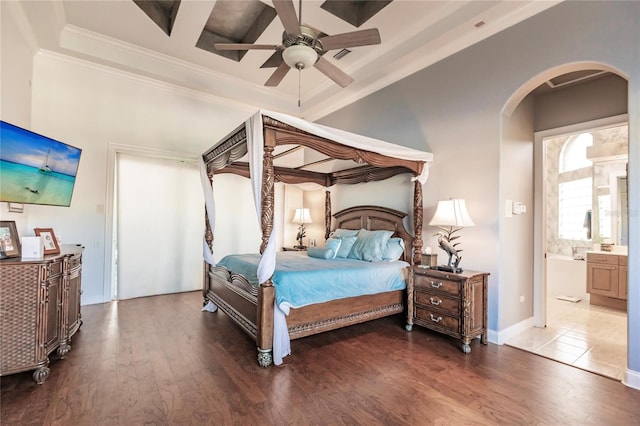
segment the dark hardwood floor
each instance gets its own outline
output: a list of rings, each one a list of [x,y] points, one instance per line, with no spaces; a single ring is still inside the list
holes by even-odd
[[[258,368],[254,343],[222,313],[200,313],[201,295],[197,292],[137,299],[82,307],[84,324],[72,341],[72,350],[64,360],[52,360],[50,378],[42,385],[33,384],[30,372],[1,377],[1,425],[46,424],[74,425],[211,424],[279,424],[492,425],[496,424],[577,425],[640,425],[640,392],[615,381],[506,346],[472,344],[472,354],[464,355],[454,339],[415,326],[411,333],[405,332],[401,316],[374,321],[292,342],[293,354],[286,358],[282,367]]]

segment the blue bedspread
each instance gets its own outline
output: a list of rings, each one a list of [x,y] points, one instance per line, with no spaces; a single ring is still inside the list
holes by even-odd
[[[369,262],[352,259],[334,259],[328,260],[309,257],[303,252],[278,252],[277,263],[273,278],[277,306],[295,308],[336,299],[402,289],[406,287],[406,268],[408,264],[402,261],[393,261]],[[257,267],[260,260],[260,254],[227,255],[218,262],[218,266],[225,266],[228,270],[241,274],[253,284],[257,286]]]

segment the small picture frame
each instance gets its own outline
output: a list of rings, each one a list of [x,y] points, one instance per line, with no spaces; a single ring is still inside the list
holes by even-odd
[[[44,248],[44,255],[53,254],[60,254],[60,248],[57,240],[54,233],[53,229],[49,228],[35,228],[34,231],[36,236],[40,236],[43,240]]]
[[[19,257],[21,256],[21,247],[20,242],[15,221],[0,221],[0,258]]]

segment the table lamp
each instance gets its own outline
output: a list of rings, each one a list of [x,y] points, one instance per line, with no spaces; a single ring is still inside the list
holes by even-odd
[[[452,241],[459,239],[460,235],[453,235],[463,227],[475,225],[467,212],[465,200],[460,199],[439,200],[434,216],[429,223],[429,225],[438,227],[442,230],[435,234],[438,238],[439,247],[447,253],[448,257],[448,264],[439,266],[435,269],[458,273],[463,271],[459,266],[462,257],[458,254],[463,250],[456,248],[461,243]]]
[[[307,223],[312,223],[309,210],[308,208],[299,208],[295,210],[293,222],[299,224],[298,232],[296,238],[298,241],[298,245],[294,246],[295,248],[302,249],[306,248],[303,243],[303,238],[306,236],[304,224]]]

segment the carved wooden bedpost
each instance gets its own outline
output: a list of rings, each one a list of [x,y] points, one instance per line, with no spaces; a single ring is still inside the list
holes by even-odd
[[[209,264],[205,261],[203,261],[203,307],[207,304],[208,300],[206,295],[209,287],[209,274],[208,276],[209,268]],[[214,237],[212,229],[211,230],[208,214],[205,207],[205,234],[204,238],[210,250],[213,250],[213,245]],[[210,184],[213,185],[213,173],[208,171],[208,166],[204,166],[207,167],[207,174]]]
[[[260,249],[261,254],[266,250],[273,229],[274,209],[274,190],[275,176],[273,164],[273,153],[275,145],[275,132],[269,129],[264,131],[264,142],[263,171],[261,195],[261,215],[262,241]],[[260,366],[266,367],[272,364],[273,329],[275,290],[270,276],[266,281],[259,285],[258,294],[257,317],[259,334],[255,337],[258,348],[258,362]]]
[[[205,223],[206,227],[205,234],[205,240],[210,250],[213,250],[214,236],[212,228],[211,230],[208,214],[205,207]],[[212,188],[213,186],[213,172],[209,172],[207,169],[207,175]],[[208,170],[208,166],[207,167]]]
[[[326,190],[325,195],[325,239],[326,241],[329,237],[331,230],[331,192],[328,190]]]
[[[414,239],[413,264],[418,265],[421,263],[421,257],[423,244],[422,235],[423,211],[423,206],[422,185],[418,180],[414,180]]]

